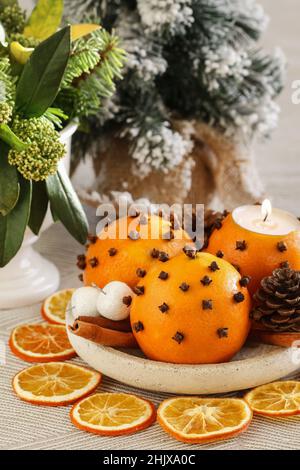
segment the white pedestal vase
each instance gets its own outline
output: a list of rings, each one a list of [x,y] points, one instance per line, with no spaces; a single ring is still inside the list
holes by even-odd
[[[21,248],[17,254],[8,265],[0,269],[0,309],[4,309],[15,308],[30,305],[46,298],[58,289],[60,281],[60,277],[59,272],[55,265],[44,258],[34,250],[33,244],[39,239],[27,228],[25,235],[24,241]],[[71,149],[71,143],[72,137],[77,129],[77,123],[70,123],[61,133],[61,142],[66,145],[66,155],[59,165],[61,171],[66,171],[68,174],[70,169]],[[43,225],[41,231],[42,232],[52,225],[53,220],[49,209]]]

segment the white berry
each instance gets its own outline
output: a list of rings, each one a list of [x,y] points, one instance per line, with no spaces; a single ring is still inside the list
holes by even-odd
[[[133,298],[133,292],[130,287],[126,284],[122,282],[117,281],[113,281],[106,285],[99,294],[97,304],[97,308],[100,315],[113,321],[120,321],[125,319],[129,317],[130,311],[130,305]]]
[[[86,287],[82,287],[77,289],[74,293],[71,300],[71,306],[74,319],[80,316],[90,316],[95,317],[99,316],[97,308],[97,301],[99,296],[100,290],[95,287]]]

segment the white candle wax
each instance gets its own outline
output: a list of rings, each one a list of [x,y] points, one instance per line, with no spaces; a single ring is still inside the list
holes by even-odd
[[[292,214],[280,209],[272,209],[270,201],[266,200],[262,206],[258,205],[247,205],[239,207],[232,212],[232,217],[236,223],[247,230],[261,234],[280,236],[281,235],[286,235],[294,231],[300,231],[300,221]]]

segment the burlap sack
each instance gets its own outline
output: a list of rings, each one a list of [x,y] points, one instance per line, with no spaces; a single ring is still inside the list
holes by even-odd
[[[134,200],[145,197],[154,203],[165,203],[170,204],[186,202],[204,204],[215,209],[231,209],[236,206],[261,200],[263,196],[263,189],[256,171],[251,152],[247,147],[232,142],[206,124],[195,122],[189,127],[193,129],[192,137],[195,143],[192,153],[178,167],[166,174],[160,171],[155,171],[145,178],[141,179],[128,152],[128,141],[115,137],[107,138],[101,142],[101,147],[98,151],[98,157],[93,159],[89,158],[78,166],[73,176],[73,181],[82,199],[92,205],[96,205],[112,192],[129,192]],[[174,127],[183,132],[186,127],[186,121],[174,121]]]

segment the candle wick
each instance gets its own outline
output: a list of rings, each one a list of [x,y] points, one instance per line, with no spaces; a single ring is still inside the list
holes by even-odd
[[[263,222],[266,222],[268,218],[269,215],[268,212],[263,220]]]

